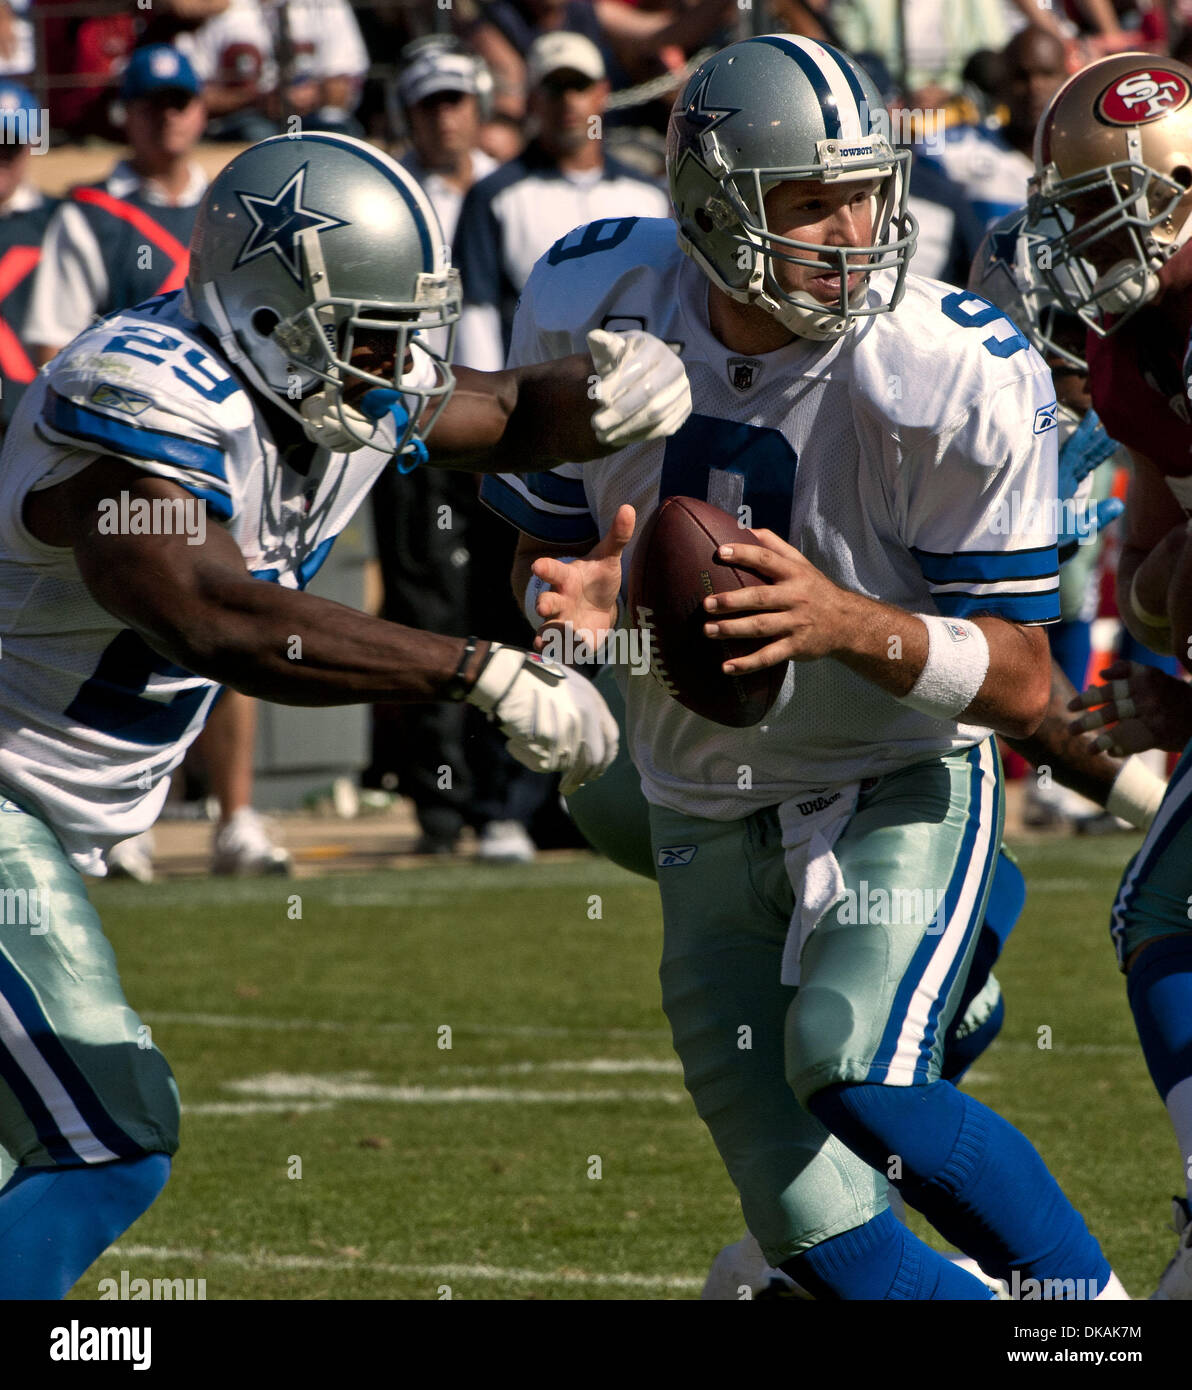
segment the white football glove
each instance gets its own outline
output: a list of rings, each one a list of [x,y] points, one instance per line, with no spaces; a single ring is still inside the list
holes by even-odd
[[[664,343],[649,333],[638,331],[618,333],[592,329],[587,335],[588,347],[600,379],[594,396],[601,408],[592,414],[592,429],[601,443],[620,447],[673,434],[689,416],[692,407],[689,381],[680,357]]]
[[[466,699],[498,720],[512,756],[534,771],[567,773],[559,790],[568,796],[584,783],[600,776],[614,760],[618,749],[618,727],[603,698],[590,680],[534,653],[493,642],[487,660]]]

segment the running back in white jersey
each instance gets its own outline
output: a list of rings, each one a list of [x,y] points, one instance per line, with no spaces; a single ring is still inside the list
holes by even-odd
[[[221,526],[233,536],[254,576],[293,588],[304,588],[392,455],[370,447],[345,455],[305,446],[292,457],[304,474],[280,456],[258,402],[183,310],[180,291],[110,317],[78,337],[28,389],[0,454],[0,793],[47,820],[80,870],[103,873],[102,853],[113,844],[152,825],[166,799],[170,773],[202,727],[220,687],[163,659],[95,601],[80,577],[72,552],[40,543],[22,524],[22,506],[29,492],[55,486],[108,454],[180,485],[192,498],[168,523],[197,537],[202,526]],[[151,520],[134,513],[127,497],[110,499],[107,524],[134,531]]]
[[[549,543],[582,546],[606,532],[619,504],[633,503],[641,526],[665,495],[694,495],[786,538],[835,584],[913,612],[962,617],[980,613],[1032,624],[1057,620],[1055,395],[1049,370],[1008,318],[980,297],[911,275],[902,304],[827,344],[801,339],[759,358],[732,353],[711,334],[707,314],[708,281],[677,246],[671,221],[619,218],[569,233],[538,263],[524,291],[514,326],[511,366],[584,350],[588,330],[642,328],[678,347],[690,377],[694,410],[671,439],[638,445],[587,465],[566,464],[546,474],[486,478],[481,496],[521,529]],[[649,800],[685,813],[728,820],[807,791],[884,773],[982,739],[989,731],[923,716],[833,659],[792,664],[782,694],[762,726],[732,731],[686,711],[649,676],[624,677],[631,751]]]

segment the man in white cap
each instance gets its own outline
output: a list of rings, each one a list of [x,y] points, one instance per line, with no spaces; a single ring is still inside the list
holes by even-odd
[[[481,117],[479,97],[481,63],[474,55],[453,51],[440,44],[421,50],[399,74],[397,91],[407,118],[412,149],[401,162],[421,184],[435,208],[446,242],[453,239],[464,195],[473,184],[495,170],[498,162],[477,145]]]
[[[464,201],[455,235],[453,260],[462,273],[465,296],[456,359],[477,369],[496,370],[503,366],[514,306],[534,263],[550,246],[574,227],[608,217],[667,216],[670,208],[664,192],[647,178],[603,153],[602,128],[609,87],[603,57],[592,40],[571,31],[554,31],[535,40],[527,55],[528,106],[535,134],[523,154],[474,186]]]

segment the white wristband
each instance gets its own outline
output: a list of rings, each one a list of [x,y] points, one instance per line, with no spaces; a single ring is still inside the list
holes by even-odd
[[[1106,801],[1106,809],[1112,814],[1143,830],[1149,829],[1165,793],[1167,782],[1153,771],[1137,756],[1131,756],[1126,760],[1113,783]]]
[[[928,658],[913,688],[900,702],[941,721],[953,721],[974,699],[982,686],[989,666],[989,652],[987,640],[980,628],[969,620],[917,614],[927,627],[929,644]]]
[[[524,611],[531,625],[536,632],[542,628],[547,620],[538,615],[536,604],[540,595],[551,588],[550,583],[532,574],[525,593],[524,602]],[[558,556],[553,558],[564,564],[569,564],[579,557],[569,556]]]

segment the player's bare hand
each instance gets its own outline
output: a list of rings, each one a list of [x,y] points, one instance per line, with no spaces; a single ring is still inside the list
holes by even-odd
[[[796,549],[770,530],[758,529],[753,532],[762,545],[735,544],[720,547],[719,557],[758,574],[763,583],[707,598],[704,603],[705,610],[716,618],[705,625],[705,634],[717,640],[761,638],[773,639],[758,651],[723,664],[727,674],[752,672],[790,660],[803,661],[829,656],[840,647],[843,616],[850,595],[829,580]]]
[[[1087,711],[1069,724],[1070,732],[1079,733],[1102,729],[1091,747],[1120,757],[1154,748],[1180,752],[1192,736],[1192,686],[1152,667],[1126,661],[1117,661],[1103,672],[1104,683],[1090,686],[1070,701],[1068,708],[1072,711]]]
[[[617,622],[618,598],[622,581],[621,555],[634,534],[636,516],[634,508],[627,504],[619,508],[607,533],[585,557],[567,563],[548,557],[539,558],[532,566],[533,575],[550,586],[539,595],[535,609],[546,622],[535,639],[535,650],[542,651],[546,643],[545,633],[568,631],[596,651]]]

